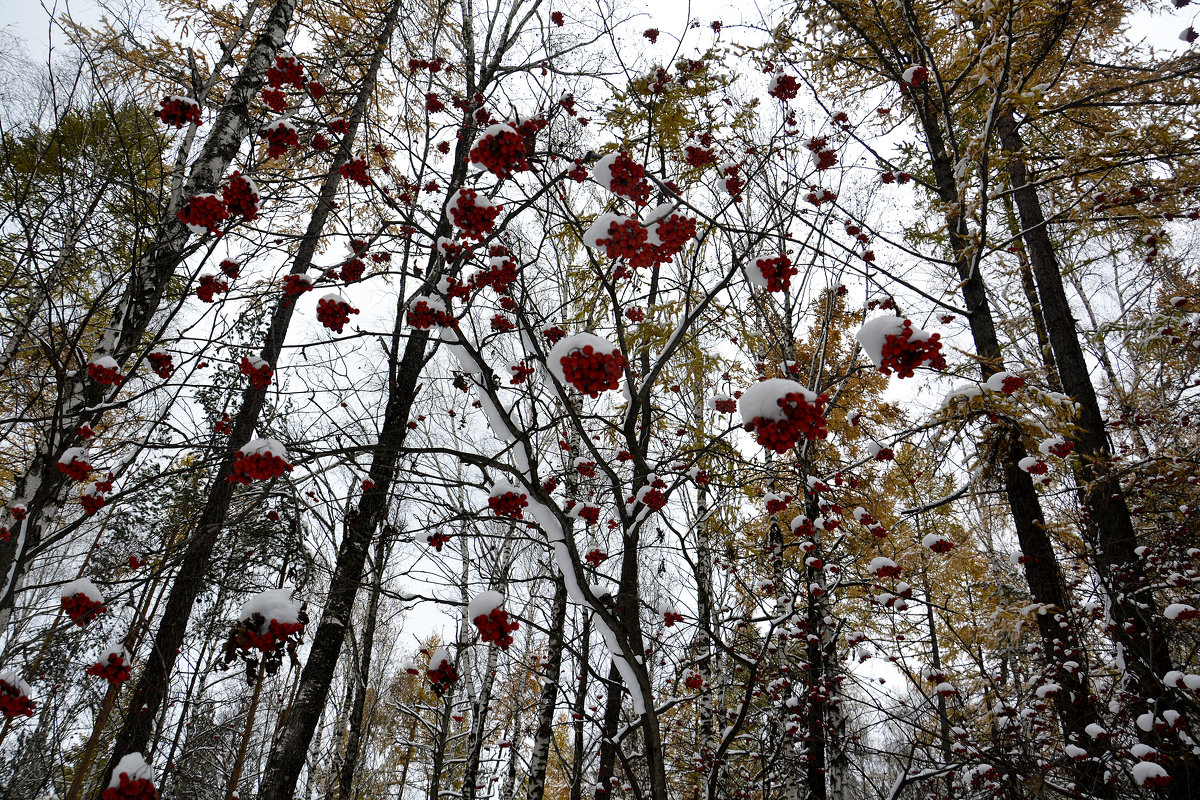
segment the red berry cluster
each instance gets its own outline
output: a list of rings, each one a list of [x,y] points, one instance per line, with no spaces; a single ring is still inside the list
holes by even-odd
[[[102,602],[95,601],[82,592],[61,598],[62,609],[77,627],[84,627],[108,609]]]
[[[198,280],[196,293],[198,298],[203,302],[210,303],[214,302],[215,295],[225,293],[229,288],[229,284],[216,276],[217,275],[202,275]]]
[[[259,195],[250,181],[238,171],[234,171],[230,176],[228,183],[223,189],[222,198],[230,214],[241,217],[248,221],[256,219],[258,215],[258,209]]]
[[[489,497],[488,503],[494,514],[509,517],[513,519],[523,519],[523,509],[528,506],[527,494],[508,491],[499,495]]]
[[[1002,383],[1002,392],[1006,395],[1011,395],[1023,387],[1026,382],[1026,377],[1017,375],[1010,375],[1005,377]]]
[[[227,277],[232,280],[238,278],[240,274],[240,266],[237,262],[230,259],[224,259],[219,264],[221,272]]]
[[[346,284],[350,284],[360,280],[365,271],[365,262],[360,258],[355,257],[343,264],[340,270],[340,277]]]
[[[263,363],[257,364],[253,362],[247,357],[243,355],[240,365],[240,373],[248,376],[251,387],[262,389],[269,386],[273,375],[273,369],[269,364]]]
[[[566,177],[580,183],[584,182],[587,178],[589,174],[580,159],[575,159],[573,168],[566,173]]]
[[[317,304],[317,318],[327,328],[337,333],[342,333],[344,327],[349,321],[350,314],[358,314],[359,310],[352,307],[345,301],[332,298],[321,298]]]
[[[194,195],[176,215],[179,220],[190,227],[205,230],[216,235],[220,235],[222,223],[229,218],[229,213],[223,202],[216,195],[208,193]]]
[[[815,189],[809,192],[805,196],[805,201],[818,208],[825,203],[836,201],[838,196],[836,192],[823,188],[821,189]],[[873,261],[873,253],[871,258],[866,258],[864,253],[864,260]]]
[[[407,324],[413,328],[426,329],[436,326],[457,328],[458,323],[453,314],[430,306],[424,299],[417,301],[407,312]]]
[[[263,101],[274,113],[279,114],[283,113],[288,106],[286,94],[281,89],[271,88],[264,88],[261,94]]]
[[[943,554],[950,551],[954,546],[954,542],[948,538],[942,537],[938,537],[930,544],[929,549],[933,552],[939,554]]]
[[[610,258],[622,258],[633,259],[637,258],[648,238],[648,231],[635,219],[627,219],[621,222],[611,221],[606,238],[597,239],[597,244],[605,247],[606,255]]]
[[[609,555],[605,552],[597,548],[593,548],[586,553],[585,559],[593,568],[597,567],[602,563],[609,558]]]
[[[879,450],[874,456],[874,460],[879,461],[894,461],[894,449],[885,447]]]
[[[248,485],[253,480],[260,480],[265,481],[280,476],[285,472],[292,470],[292,465],[283,459],[271,453],[253,453],[248,456],[239,451],[233,466],[233,474],[229,477],[230,482]]]
[[[327,151],[331,145],[327,137],[320,133],[316,133],[311,140],[311,145],[313,149],[322,152]]]
[[[907,85],[913,87],[917,87],[921,85],[928,79],[929,73],[928,69],[923,66],[917,66],[906,71],[907,79]]]
[[[10,684],[6,681],[0,679],[0,712],[5,717],[10,719],[17,716],[32,716],[36,705],[17,687]]]
[[[426,69],[435,74],[441,71],[446,65],[445,59],[439,56],[431,60],[427,60],[416,58],[410,58],[408,62],[409,71],[414,73]]]
[[[700,673],[693,670],[688,670],[684,682],[684,686],[691,691],[698,691],[703,687],[704,683],[703,677]]]
[[[1050,454],[1060,458],[1066,458],[1072,451],[1074,446],[1072,442],[1068,441],[1063,441],[1063,442],[1052,445],[1047,449]]]
[[[735,399],[726,397],[724,398],[716,399],[714,404],[717,411],[723,413],[735,413],[737,404]]]
[[[490,285],[498,294],[505,295],[510,293],[512,284],[517,281],[517,263],[512,257],[504,257],[503,260],[491,263],[488,268],[473,275],[470,282],[473,288],[478,289]]]
[[[795,76],[788,74],[781,74],[775,76],[772,82],[772,87],[769,89],[768,94],[782,101],[793,99],[798,95],[799,89],[799,82]]]
[[[94,468],[87,462],[76,457],[73,457],[69,464],[65,464],[59,461],[58,466],[59,471],[76,481],[83,481]]]
[[[776,515],[786,510],[793,499],[791,495],[786,495],[782,497],[775,496],[767,500],[766,505],[766,510],[769,515]]]
[[[507,650],[514,640],[510,633],[519,629],[519,623],[515,620],[509,621],[505,610],[497,608],[485,615],[481,614],[472,620],[479,630],[481,641],[497,644],[501,649]]]
[[[431,684],[431,690],[440,697],[452,688],[457,681],[459,676],[455,668],[450,662],[443,660],[436,668],[428,670],[427,676]]]
[[[684,621],[683,615],[674,611],[665,611],[663,614],[665,627],[673,627],[675,623]]]
[[[305,79],[303,67],[298,58],[291,54],[277,54],[274,65],[267,70],[266,77],[270,87],[278,88],[291,84],[296,90],[303,90],[305,86]]]
[[[289,148],[298,148],[300,144],[298,130],[292,125],[282,120],[274,123],[263,129],[263,135],[268,143],[267,159],[274,159],[278,158],[285,154]]]
[[[698,147],[689,145],[685,147],[685,160],[688,165],[695,167],[703,167],[717,162],[715,152],[711,149],[702,147]]]
[[[89,363],[88,368],[89,377],[96,382],[105,385],[117,385],[123,377],[117,368],[96,363]]]
[[[512,385],[520,385],[524,383],[528,377],[534,373],[535,369],[522,361],[512,365],[511,370],[512,376],[509,382]]]
[[[148,353],[147,358],[152,369],[160,378],[169,379],[172,375],[174,370],[173,359],[170,354],[158,351]]]
[[[515,329],[515,325],[505,314],[495,314],[490,321],[490,326],[493,331],[502,332],[507,332]]]
[[[9,511],[15,521],[22,521],[27,515],[28,511],[25,506],[18,504],[10,507]]]
[[[339,167],[339,174],[344,178],[365,187],[370,187],[370,180],[367,170],[367,163],[365,157],[358,157],[347,162]]]
[[[440,552],[445,544],[449,542],[451,537],[445,533],[432,533],[427,536],[427,543],[437,551]]]
[[[199,104],[189,98],[171,96],[160,100],[160,109],[158,115],[163,124],[171,125],[179,129],[191,124],[201,125],[201,112]]]
[[[652,185],[645,178],[646,172],[645,167],[633,160],[626,152],[620,151],[610,166],[611,178],[609,188],[613,193],[631,200],[640,206],[645,205],[648,200]]]
[[[269,622],[266,633],[258,633],[261,626],[262,615],[255,613],[251,619],[242,621],[244,627],[237,637],[237,646],[244,651],[256,649],[264,653],[271,653],[283,648],[291,637],[298,638],[303,631],[305,624],[301,621],[284,623],[272,618]]]
[[[529,170],[529,165],[525,156],[525,145],[523,137],[510,127],[504,127],[490,133],[482,138],[475,144],[470,153],[471,163],[481,164],[498,178],[506,178],[516,172]]]
[[[229,435],[232,429],[231,422],[231,417],[227,414],[223,414],[221,419],[214,424],[214,432],[220,435]]]
[[[86,670],[86,674],[97,677],[103,678],[113,684],[120,685],[130,677],[131,668],[119,653],[109,653],[107,663],[96,662]]]
[[[551,12],[550,18],[553,23],[557,26],[561,27],[564,23],[564,18],[562,12],[558,11],[553,11],[555,12]]]
[[[900,566],[895,564],[883,564],[878,566],[873,570],[873,574],[880,578],[892,578],[899,577],[902,571]]]
[[[681,251],[688,241],[695,237],[697,226],[697,219],[677,214],[672,214],[658,222],[655,231],[662,243],[660,248],[673,255]]]
[[[565,337],[567,332],[559,326],[552,326],[542,330],[542,335],[546,338],[548,343],[552,346]]]
[[[813,155],[816,169],[820,171],[828,169],[836,165],[837,161],[837,156],[835,151],[829,147],[828,141],[828,137],[811,137],[805,145]]]
[[[481,240],[494,230],[496,219],[503,207],[496,205],[484,205],[475,203],[478,193],[471,189],[463,189],[459,191],[456,205],[450,209],[453,224],[462,230],[462,235],[467,238]]]
[[[1048,464],[1042,459],[1038,458],[1031,464],[1025,467],[1026,472],[1032,475],[1047,475],[1049,469]]]
[[[312,290],[313,286],[312,282],[305,276],[297,273],[290,273],[284,277],[283,286],[284,294],[290,297],[296,297],[304,293]]]
[[[81,495],[80,502],[86,516],[91,516],[98,512],[105,504],[105,499],[103,495],[98,493],[86,493]]]
[[[315,100],[320,100],[326,93],[326,88],[320,81],[312,80],[307,82],[306,87],[311,97]]]
[[[812,404],[801,393],[792,392],[777,400],[778,405],[784,412],[786,418],[779,420],[757,417],[745,425],[746,430],[755,432],[757,443],[782,454],[791,449],[799,440],[801,436],[811,439],[825,438],[828,434],[823,408],[828,400],[828,395],[820,394]]]
[[[649,510],[654,511],[661,510],[666,505],[667,499],[662,491],[657,488],[653,488],[641,494],[641,501]]]
[[[567,383],[594,398],[602,391],[617,389],[624,369],[627,365],[627,358],[618,349],[608,353],[596,352],[591,344],[572,351],[560,359]]]
[[[915,369],[926,364],[935,369],[942,370],[948,366],[941,352],[940,334],[934,333],[924,340],[913,341],[912,337],[915,331],[910,320],[905,318],[901,334],[887,334],[881,352],[881,373],[886,376],[895,371],[899,378],[912,377],[915,373]]]
[[[756,260],[756,266],[762,274],[767,283],[767,290],[773,292],[786,291],[790,285],[791,278],[798,274],[798,270],[786,255],[780,255],[773,258],[760,259]]]

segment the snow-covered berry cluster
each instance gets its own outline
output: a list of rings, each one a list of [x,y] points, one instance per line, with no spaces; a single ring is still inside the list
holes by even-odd
[[[229,284],[214,274],[207,274],[199,277],[196,292],[197,296],[202,302],[209,303],[214,303],[215,295],[227,292],[229,288]]]
[[[799,80],[793,75],[782,73],[776,73],[772,77],[768,87],[768,94],[782,101],[793,99],[798,95],[799,89]]]
[[[691,691],[698,691],[702,689],[705,683],[702,674],[690,668],[685,671],[683,683],[686,688]]]
[[[432,691],[440,697],[452,688],[458,680],[459,676],[447,651],[442,648],[437,648],[430,658],[427,670],[427,677],[430,682]]]
[[[624,150],[603,157],[596,164],[594,172],[595,180],[614,194],[632,201],[639,206],[646,205],[652,187],[647,179],[644,166],[636,162]]]
[[[247,600],[239,611],[238,623],[234,628],[226,645],[227,654],[237,650],[244,655],[255,649],[269,656],[280,654],[284,648],[299,641],[308,620],[303,605],[293,598],[294,590],[288,586],[258,593]]]
[[[153,372],[163,379],[168,379],[172,376],[174,371],[173,358],[171,354],[159,349],[155,349],[147,353],[147,359]]]
[[[649,238],[649,231],[635,218],[612,214],[601,214],[584,235],[585,244],[594,248],[603,248],[608,258],[638,259]]]
[[[519,628],[519,622],[508,618],[507,612],[503,609],[504,597],[497,591],[485,591],[473,597],[468,605],[467,616],[479,630],[481,641],[495,644],[506,651],[513,641],[511,634]]]
[[[428,329],[435,326],[457,328],[458,322],[454,315],[448,311],[446,304],[442,298],[431,295],[424,295],[416,298],[407,311],[406,321],[409,326],[419,329]]]
[[[257,184],[250,178],[235,170],[230,176],[228,182],[222,192],[222,199],[230,215],[241,217],[248,222],[257,218],[258,214],[260,195]]]
[[[0,711],[6,719],[11,719],[18,716],[32,716],[36,705],[29,697],[31,690],[28,684],[14,671],[8,670],[0,675]]]
[[[512,125],[506,124],[493,124],[484,130],[470,152],[471,163],[480,164],[498,178],[503,179],[509,177],[515,172],[525,171],[530,168],[526,158],[525,140]]]
[[[1067,458],[1073,450],[1074,444],[1070,441],[1059,435],[1055,435],[1046,439],[1039,443],[1039,451],[1045,455],[1051,455],[1060,458]]]
[[[85,516],[91,516],[98,512],[105,504],[105,498],[99,488],[99,484],[94,482],[88,484],[84,489],[80,497],[80,504],[83,509]]]
[[[251,387],[261,389],[268,387],[273,376],[273,369],[266,361],[260,358],[251,359],[243,355],[240,365],[241,374],[248,376]]]
[[[117,385],[123,378],[116,360],[109,356],[99,356],[90,360],[88,366],[88,374],[93,381],[105,385]]]
[[[76,481],[83,481],[94,468],[87,460],[87,453],[81,448],[68,448],[60,458],[57,465],[59,471]]]
[[[449,542],[451,537],[447,533],[436,532],[428,535],[426,539],[429,546],[433,547],[436,551],[440,552],[445,544]]]
[[[278,441],[271,439],[256,439],[249,442],[236,452],[232,473],[228,479],[232,482],[247,485],[253,480],[268,480],[280,476],[285,472],[292,470],[292,465],[285,460],[286,450]]]
[[[482,240],[494,230],[496,220],[503,206],[491,202],[487,197],[472,189],[464,188],[459,190],[449,199],[448,206],[453,224],[462,230],[462,237]]]
[[[339,274],[344,283],[348,285],[361,279],[365,271],[365,263],[361,258],[353,257],[344,263],[339,270]]]
[[[617,389],[627,362],[625,355],[614,345],[601,337],[589,332],[568,337],[557,343],[547,356],[547,366],[560,382],[569,384],[580,391],[594,398],[602,391]]]
[[[298,128],[286,119],[277,119],[263,129],[262,133],[268,144],[267,159],[277,159],[285,154],[289,148],[298,148],[300,145]]]
[[[139,753],[132,753],[123,757],[113,769],[113,775],[108,787],[101,793],[101,800],[158,800],[159,793],[153,782],[153,774]]]
[[[528,495],[503,482],[498,482],[488,500],[489,507],[496,515],[508,517],[514,519],[523,519],[523,509],[528,506]]]
[[[922,538],[922,545],[926,548],[935,553],[942,554],[950,551],[954,546],[954,542],[949,538],[940,534],[931,533]]]
[[[905,70],[902,76],[902,84],[907,87],[917,87],[923,84],[929,78],[929,72],[926,67],[919,65],[912,65]]]
[[[666,608],[661,610],[665,627],[673,627],[677,622],[681,622],[684,620],[684,616],[673,608]]]
[[[306,292],[312,291],[313,287],[313,283],[307,277],[302,274],[296,273],[290,273],[284,277],[283,286],[283,291],[286,296],[291,297],[297,297]]]
[[[828,137],[822,136],[816,136],[809,139],[806,143],[806,148],[810,151],[816,170],[821,171],[831,168],[837,164],[837,153],[830,147]]]
[[[788,256],[782,254],[777,257],[757,259],[752,268],[747,270],[747,276],[752,283],[765,288],[770,292],[786,291],[790,285],[791,278],[798,274],[798,270],[792,263]]]
[[[203,235],[209,233],[220,235],[223,222],[229,218],[229,212],[222,200],[214,194],[208,193],[202,193],[191,196],[183,208],[176,213],[177,218],[188,227],[191,232],[197,235]]]
[[[61,605],[64,612],[76,626],[84,627],[107,610],[102,596],[93,584],[88,579],[80,579],[67,584],[62,588],[61,599]]]
[[[591,548],[585,555],[585,561],[594,568],[598,567],[598,566],[609,558],[609,554],[606,552],[598,548]]]
[[[305,86],[305,78],[303,66],[297,57],[290,53],[281,53],[276,55],[274,65],[267,70],[266,76],[268,84],[274,88],[280,88],[289,84],[298,90],[303,90]]]
[[[113,684],[120,685],[130,678],[131,670],[128,655],[122,647],[118,646],[103,651],[97,661],[86,670],[86,674],[104,679]]]
[[[164,124],[171,125],[179,129],[191,124],[201,125],[201,110],[199,104],[193,99],[180,96],[169,96],[160,100],[159,118]]]
[[[367,163],[365,158],[361,156],[350,160],[339,167],[339,174],[344,178],[364,187],[370,187],[370,178],[367,169]]]
[[[339,294],[330,294],[319,299],[317,305],[317,318],[325,327],[337,333],[342,333],[344,327],[349,321],[350,314],[358,314],[359,310],[350,306],[349,302]]]
[[[231,280],[237,279],[240,274],[240,264],[232,259],[223,259],[219,264],[219,268],[224,275]]]
[[[777,378],[758,382],[745,391],[739,401],[739,408],[745,429],[755,433],[758,443],[778,453],[786,453],[803,437],[810,439],[825,438],[828,434],[827,423],[824,413],[828,395],[814,393],[794,382],[786,379]]]
[[[868,571],[875,576],[879,578],[891,578],[898,577],[901,573],[901,568],[896,562],[889,558],[880,556],[873,559],[868,566]]]
[[[916,369],[927,365],[933,369],[944,370],[947,365],[941,350],[940,334],[930,334],[914,326],[910,320],[894,316],[884,316],[868,320],[855,336],[864,351],[881,373],[887,376],[895,372],[899,378],[912,377]]]

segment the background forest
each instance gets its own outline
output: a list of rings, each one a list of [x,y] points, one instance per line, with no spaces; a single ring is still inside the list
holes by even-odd
[[[88,21],[47,17],[56,47],[34,60],[8,34],[0,66],[0,797],[75,800],[412,800],[723,800],[1196,797],[1200,790],[1200,290],[1194,247],[1200,218],[1200,68],[1190,0],[786,0],[708,20],[681,5],[653,10],[537,0],[163,0],[151,7],[114,4]],[[1157,49],[1134,31],[1171,30]]]

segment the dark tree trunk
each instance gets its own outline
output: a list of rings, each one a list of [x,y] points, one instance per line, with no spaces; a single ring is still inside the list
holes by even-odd
[[[567,604],[566,584],[560,574],[555,573],[555,593],[553,598],[548,627],[547,656],[538,706],[538,721],[531,753],[527,782],[526,800],[543,800],[545,790],[546,774],[553,734],[554,715],[559,692],[558,684],[561,673],[564,629]]]

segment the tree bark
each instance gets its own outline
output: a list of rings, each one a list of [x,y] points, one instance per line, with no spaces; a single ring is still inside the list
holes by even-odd
[[[567,602],[566,586],[561,574],[555,572],[555,592],[551,608],[548,628],[547,655],[538,707],[538,721],[531,752],[527,780],[526,800],[542,800],[545,792],[546,774],[553,734],[554,716],[559,692]]]

